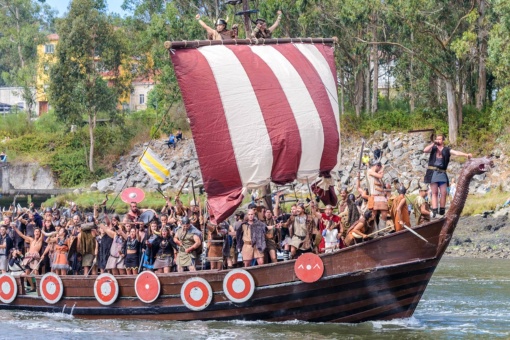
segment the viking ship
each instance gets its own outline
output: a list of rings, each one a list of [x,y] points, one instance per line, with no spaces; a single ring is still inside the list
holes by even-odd
[[[300,320],[312,322],[361,322],[369,320],[387,320],[412,316],[453,234],[468,194],[469,182],[474,175],[487,171],[493,165],[488,158],[467,160],[459,176],[456,195],[445,218],[359,243],[353,246],[318,255],[306,253],[294,260],[237,269],[160,274],[144,271],[136,276],[60,276],[50,273],[36,277],[37,293],[25,293],[25,276],[15,278],[7,274],[0,276],[0,308],[45,312],[66,313],[85,318],[119,318],[173,320],[265,320],[269,321]],[[274,183],[281,185],[293,182],[315,182],[320,177],[325,184],[338,169],[340,154],[340,135],[337,93],[337,76],[334,60],[334,39],[275,39],[262,41],[247,40],[174,42],[167,44],[190,122],[208,201],[208,209],[213,222],[220,222],[232,214],[241,203],[248,190]]]

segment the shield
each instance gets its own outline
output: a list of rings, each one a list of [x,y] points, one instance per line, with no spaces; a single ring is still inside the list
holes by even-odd
[[[324,267],[323,263],[321,259],[318,255],[311,253],[305,253],[298,258],[295,263],[294,270],[297,277],[302,281],[308,283],[312,283],[318,281],[322,276],[324,271]]]
[[[129,204],[129,203],[134,202],[139,203],[143,201],[145,197],[145,194],[143,190],[139,188],[134,187],[130,187],[122,191],[121,196],[122,201]]]
[[[155,215],[154,211],[150,210],[145,210],[138,218],[138,222],[143,222],[145,226],[147,224],[148,224],[154,219]]]
[[[14,277],[8,274],[1,274],[0,277],[0,301],[3,303],[8,304],[12,302],[13,302],[17,295],[17,290],[18,288]]]
[[[225,294],[229,300],[235,303],[242,303],[248,301],[252,296],[254,292],[255,288],[255,284],[254,280],[252,276],[248,271],[240,269],[234,269],[228,273],[225,277],[223,281],[223,290]]]
[[[158,297],[160,293],[161,287],[159,280],[156,274],[150,271],[145,271],[140,273],[139,273],[135,281],[135,292],[137,296],[142,302],[147,303],[151,303],[155,301]]]
[[[62,281],[58,275],[50,272],[45,274],[42,278],[40,282],[39,290],[40,294],[44,301],[50,304],[54,304],[58,302],[62,297],[64,291],[64,287]]]
[[[196,278],[191,278],[186,281],[181,288],[181,299],[184,305],[191,310],[196,311],[200,311],[206,308],[211,303],[213,296],[212,288],[208,282],[204,278],[194,277]]]

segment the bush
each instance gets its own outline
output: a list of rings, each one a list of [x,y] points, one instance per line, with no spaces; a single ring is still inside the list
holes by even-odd
[[[26,113],[12,113],[10,114],[0,115],[0,135],[4,137],[15,138],[28,134],[33,132],[33,124],[28,118]]]

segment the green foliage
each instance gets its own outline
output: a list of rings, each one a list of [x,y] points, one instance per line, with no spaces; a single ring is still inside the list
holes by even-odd
[[[31,121],[27,120],[26,114],[20,113],[10,114],[0,115],[0,135],[4,137],[14,138],[19,137],[32,132],[33,130],[33,125]]]
[[[50,111],[38,118],[34,123],[34,127],[36,132],[41,133],[54,133],[67,131],[68,129],[62,121],[59,121],[53,110]]]

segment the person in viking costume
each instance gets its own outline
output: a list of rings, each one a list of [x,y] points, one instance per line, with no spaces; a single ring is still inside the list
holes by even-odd
[[[323,213],[317,210],[316,204],[312,202],[312,213],[319,221],[319,231],[323,237],[319,245],[319,253],[328,252],[333,250],[342,246],[342,244],[339,244],[340,237],[343,233],[343,226],[341,222],[341,218],[337,215],[333,214],[333,207],[330,205],[326,205]],[[326,240],[326,236],[328,236],[328,240]],[[326,244],[327,241],[330,244]],[[347,206],[344,207],[347,209]],[[336,232],[333,231],[336,229]]]
[[[95,266],[96,262],[95,257],[97,245],[96,234],[96,226],[94,218],[91,214],[87,218],[86,223],[81,224],[81,229],[78,235],[77,248],[78,253],[82,254],[82,264],[84,275],[88,275],[90,268]],[[93,270],[93,274],[96,274],[95,270]]]
[[[43,242],[43,237],[40,229],[34,229],[34,238],[23,235],[14,225],[13,227],[14,231],[23,239],[30,244],[29,251],[26,255],[23,261],[23,265],[26,270],[26,275],[30,275],[32,270],[37,276],[40,262],[40,252],[42,248]],[[30,291],[34,291],[35,287],[33,282],[30,278],[28,281],[30,285]]]
[[[295,258],[298,252],[302,253],[307,252],[311,252],[313,249],[313,241],[314,232],[318,231],[313,217],[306,214],[305,208],[303,203],[301,203],[296,206],[296,215],[291,216],[283,226],[285,228],[289,228],[291,239],[290,244],[291,248],[291,252],[290,254],[291,258]]]
[[[375,222],[373,213],[368,209],[358,221],[357,221],[348,229],[346,238],[345,239],[345,245],[350,246],[356,243],[356,240],[362,241],[368,238],[370,233],[374,227]]]
[[[215,29],[211,28],[201,20],[200,14],[197,14],[195,17],[199,23],[207,32],[207,36],[208,40],[226,40],[237,39],[238,33],[238,28],[237,24],[232,25],[232,30],[227,30],[227,21],[220,18],[216,21],[215,25]]]
[[[178,267],[178,272],[183,272],[185,267],[188,267],[188,271],[196,271],[195,262],[197,255],[197,250],[202,244],[200,230],[191,225],[190,219],[186,216],[184,216],[181,221],[181,227],[176,230],[174,241],[179,248],[176,263]]]
[[[248,209],[247,216],[247,221],[243,223],[236,233],[236,238],[238,250],[242,253],[243,262],[245,267],[251,266],[252,260],[255,259],[259,265],[264,264],[264,253],[266,246],[266,241],[265,237],[266,225],[256,218],[256,209]]]
[[[0,225],[0,270],[2,274],[6,274],[8,267],[8,257],[10,253],[10,251],[13,246],[13,242],[9,235],[7,233],[7,229],[4,225]]]
[[[430,222],[432,212],[430,211],[430,207],[426,199],[428,194],[429,189],[427,185],[421,186],[420,184],[419,189],[419,194],[416,198],[413,205],[415,217],[417,225],[420,225],[424,223]]]
[[[272,37],[272,33],[279,25],[281,21],[282,15],[282,13],[279,9],[277,12],[277,18],[273,25],[271,27],[267,28],[267,24],[265,19],[259,18],[255,21],[256,26],[251,34],[251,37],[257,39],[269,39]]]
[[[404,225],[410,227],[411,225],[409,212],[406,201],[406,194],[407,190],[402,184],[397,188],[398,195],[393,199],[393,203],[390,212],[391,217],[396,231],[400,231],[400,230],[404,229]]]
[[[432,218],[436,217],[436,215],[444,216],[447,196],[447,188],[449,185],[448,177],[446,171],[450,160],[450,156],[463,156],[469,159],[472,157],[472,153],[465,153],[457,151],[445,146],[445,136],[439,133],[436,137],[434,142],[424,148],[423,152],[430,153],[427,170],[425,175],[424,182],[431,185],[430,186],[432,193]],[[439,204],[439,210],[438,207],[438,196],[440,193]]]
[[[367,177],[369,188],[370,195],[368,209],[372,210],[375,218],[379,217],[379,222],[376,228],[378,230],[383,230],[386,226],[387,217],[388,213],[388,201],[387,197],[385,193],[385,187],[383,183],[382,179],[384,175],[384,167],[379,159],[374,159],[371,163],[371,167],[368,171]]]
[[[279,236],[281,235],[280,229],[278,227],[275,219],[271,210],[266,209],[264,215],[264,219],[262,222],[266,224],[267,227],[265,235],[266,247],[265,252],[269,260],[268,262],[275,263],[277,262],[277,252],[279,240]]]
[[[51,266],[52,272],[56,273],[63,276],[67,275],[67,271],[69,270],[68,256],[68,252],[72,242],[72,238],[67,237],[67,230],[64,228],[59,228],[58,232],[53,236],[47,239],[48,246],[45,251],[42,257],[50,256],[52,257]],[[50,255],[50,245],[53,246],[53,254]]]

